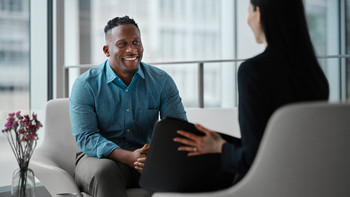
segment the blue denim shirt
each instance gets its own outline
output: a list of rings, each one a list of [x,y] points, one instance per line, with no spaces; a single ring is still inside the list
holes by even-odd
[[[187,120],[183,105],[177,88],[171,77],[165,72],[157,68],[141,62],[138,69],[128,87],[121,79],[117,76],[110,66],[109,61],[107,60],[99,66],[90,69],[77,78],[73,86],[70,98],[70,116],[73,135],[79,147],[85,154],[99,158],[108,156],[115,148],[124,148],[132,146],[140,146],[150,143],[152,133],[154,125],[159,117],[162,118],[169,116]]]

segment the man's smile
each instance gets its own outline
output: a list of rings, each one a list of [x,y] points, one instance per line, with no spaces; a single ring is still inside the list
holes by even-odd
[[[138,59],[138,57],[136,56],[134,57],[127,57],[123,58],[124,60],[129,61],[133,61]]]

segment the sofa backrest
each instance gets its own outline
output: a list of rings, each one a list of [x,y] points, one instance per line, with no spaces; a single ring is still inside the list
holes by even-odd
[[[48,101],[46,105],[45,119],[44,128],[44,138],[40,148],[45,150],[47,153],[51,154],[60,167],[68,172],[72,175],[74,174],[75,161],[76,153],[80,151],[73,137],[71,127],[69,115],[69,98],[63,98],[61,99],[56,99]]]

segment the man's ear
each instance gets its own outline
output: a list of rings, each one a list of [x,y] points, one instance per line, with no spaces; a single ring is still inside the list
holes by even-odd
[[[110,56],[109,49],[108,45],[104,45],[103,48],[104,54],[105,52],[106,57],[109,57]]]

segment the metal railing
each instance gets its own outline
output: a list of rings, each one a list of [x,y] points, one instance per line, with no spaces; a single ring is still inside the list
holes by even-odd
[[[148,63],[147,61],[147,64],[152,65],[160,65],[181,64],[197,64],[198,68],[198,106],[201,108],[205,107],[204,106],[204,64],[213,63],[221,63],[234,62],[232,63],[242,62],[246,60],[247,59],[226,59],[222,60],[208,60],[188,61],[184,61],[162,62],[154,62]],[[68,97],[69,93],[69,69],[77,68],[80,69],[87,69],[97,65],[89,64],[82,64],[80,65],[64,65],[63,68],[64,69],[63,76],[64,97]],[[346,54],[344,55],[337,55],[319,56],[316,58],[320,59],[324,59],[345,58],[350,58],[350,54]],[[347,84],[343,84],[344,87]]]

